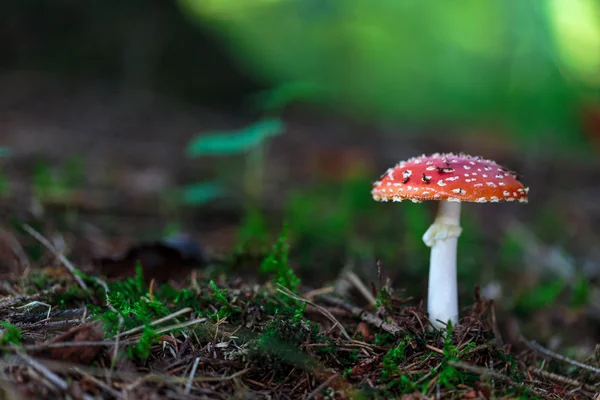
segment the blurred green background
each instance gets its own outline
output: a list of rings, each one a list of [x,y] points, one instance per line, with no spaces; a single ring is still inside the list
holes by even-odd
[[[469,305],[475,283],[497,301],[500,317],[508,326],[516,320],[528,332],[586,352],[600,332],[599,261],[600,183],[600,0],[464,0],[451,2],[398,0],[222,0],[53,2],[33,0],[3,4],[0,16],[0,90],[0,187],[7,217],[30,213],[59,229],[75,231],[75,238],[90,236],[89,222],[109,237],[147,238],[185,230],[214,253],[264,254],[285,220],[289,226],[294,267],[307,285],[339,284],[344,271],[353,270],[366,282],[377,281],[377,260],[394,286],[419,299],[425,296],[429,249],[420,241],[435,212],[435,204],[377,204],[370,197],[371,182],[402,158],[438,151],[463,151],[493,159],[521,173],[530,190],[530,204],[465,205],[459,253],[460,304]],[[254,275],[257,265],[242,262],[220,273]]]
[[[299,95],[306,99],[342,109],[368,120],[379,118],[407,123],[476,124],[494,126],[527,144],[543,140],[547,146],[576,146],[582,150],[581,112],[596,101],[600,75],[599,10],[597,1],[531,0],[464,0],[456,2],[381,0],[377,2],[349,0],[327,1],[225,1],[179,0],[186,12],[190,12],[195,20],[217,33],[238,63],[263,81],[276,85],[288,85],[288,96]]]

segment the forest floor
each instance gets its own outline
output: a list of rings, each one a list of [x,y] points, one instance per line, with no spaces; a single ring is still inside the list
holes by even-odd
[[[0,339],[3,356],[0,369],[3,398],[25,399],[80,398],[154,399],[158,398],[333,399],[357,398],[448,399],[534,398],[551,399],[589,399],[600,393],[598,358],[580,363],[554,353],[532,341],[506,338],[497,324],[494,303],[482,297],[476,286],[472,303],[464,311],[459,325],[441,331],[433,329],[419,299],[403,298],[403,293],[386,285],[380,275],[379,283],[363,283],[353,275],[346,276],[360,295],[351,299],[336,295],[334,285],[317,288],[305,287],[290,267],[288,238],[283,233],[262,258],[251,257],[239,252],[217,260],[201,261],[190,245],[156,243],[137,246],[120,259],[104,260],[83,274],[43,236],[30,225],[23,225],[19,235],[4,231],[5,243],[10,243],[11,255],[28,264],[26,252],[38,243],[39,265],[26,265],[23,274],[8,276],[2,281],[0,307],[2,323]],[[217,273],[214,264],[242,264],[247,262],[259,265],[261,279],[248,279]],[[185,264],[189,268],[183,278],[163,283],[146,275],[154,276],[158,268],[168,269]],[[124,276],[104,280],[99,264],[106,265],[117,262]],[[153,270],[143,269],[139,260],[154,260]],[[18,238],[30,236],[23,246]]]

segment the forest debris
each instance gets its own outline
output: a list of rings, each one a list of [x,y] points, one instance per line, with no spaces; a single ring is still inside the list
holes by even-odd
[[[571,359],[560,354],[554,352],[542,346],[535,341],[530,341],[523,339],[524,343],[534,350],[544,355],[558,360],[580,368],[590,371],[596,374],[600,374],[600,368]]]
[[[12,296],[0,300],[0,310],[5,310],[6,308],[15,307],[18,305],[25,303],[29,303],[34,301],[38,301],[41,299],[45,299],[51,296],[61,292],[63,288],[60,284],[56,284],[48,289],[30,295]]]
[[[341,299],[330,296],[320,296],[321,300],[328,304],[342,308],[350,312],[355,317],[359,318],[363,321],[387,332],[395,336],[400,336],[406,333],[406,331],[397,325],[385,321],[371,313],[359,307],[353,306],[348,304]]]

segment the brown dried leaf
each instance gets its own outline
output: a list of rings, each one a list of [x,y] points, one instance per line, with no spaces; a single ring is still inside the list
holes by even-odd
[[[69,362],[87,365],[91,363],[98,355],[102,348],[101,346],[74,346],[72,347],[48,348],[35,353],[37,356],[54,360]],[[49,343],[84,342],[101,341],[104,337],[104,332],[100,324],[94,323],[75,327],[51,340]]]

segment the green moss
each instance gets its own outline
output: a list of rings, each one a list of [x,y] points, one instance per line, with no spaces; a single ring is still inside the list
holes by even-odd
[[[107,299],[115,310],[106,310],[100,307],[89,306],[92,315],[98,316],[104,323],[104,328],[108,335],[113,335],[117,333],[119,329],[124,330],[128,330],[141,325],[145,325],[154,320],[165,316],[171,313],[164,303],[158,300],[150,298],[144,279],[141,265],[138,263],[135,277],[110,284]],[[124,325],[120,326],[122,320]]]
[[[22,343],[22,337],[21,330],[12,324],[6,321],[1,321],[0,325],[2,329],[0,336],[0,344],[5,345],[16,345],[20,346]]]
[[[151,352],[151,348],[153,344],[157,343],[160,336],[152,329],[148,326],[145,326],[141,336],[139,342],[133,346],[127,348],[128,354],[130,358],[135,359],[139,359],[144,360],[148,358]]]
[[[391,379],[395,377],[399,371],[398,366],[405,358],[405,350],[407,341],[405,339],[400,342],[397,346],[393,347],[387,352],[383,358],[382,363],[382,378],[387,380]]]

